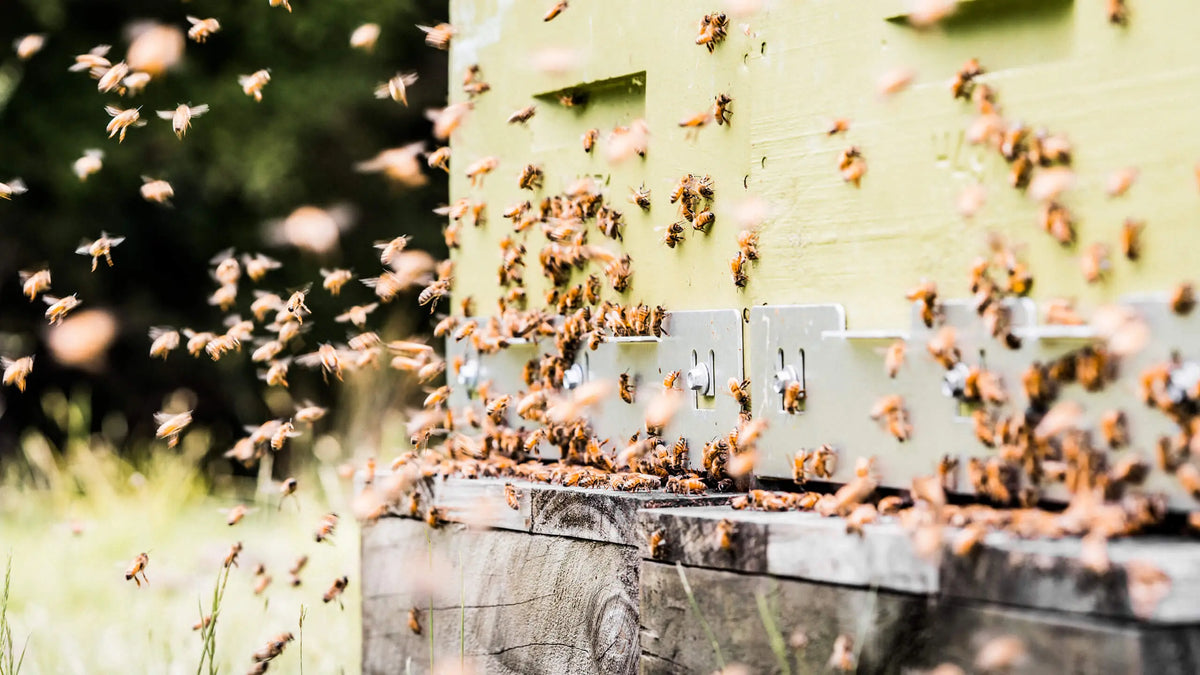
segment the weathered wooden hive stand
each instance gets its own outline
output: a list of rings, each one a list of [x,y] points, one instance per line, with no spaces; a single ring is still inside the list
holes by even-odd
[[[952,663],[966,671],[1200,673],[1200,547],[1187,533],[1200,485],[1200,312],[1191,312],[1200,170],[1200,44],[1188,29],[1200,24],[1200,4],[1143,0],[962,0],[948,17],[927,2],[575,0],[549,21],[550,1],[451,0],[450,100],[466,113],[450,140],[450,225],[455,275],[446,347],[448,406],[460,423],[416,433],[420,450],[441,463],[418,474],[413,453],[375,484],[409,476],[394,512],[363,529],[363,668],[372,673],[431,672],[711,672],[737,662],[753,672],[922,671]],[[597,383],[619,381],[633,391],[586,407],[586,425],[566,429],[546,410]],[[607,476],[586,488],[604,462],[672,476],[670,487],[624,492]],[[659,426],[646,417],[677,370],[677,409]],[[656,439],[686,451],[664,471]],[[726,387],[746,379],[750,402],[740,402]],[[649,190],[648,209],[631,203],[637,189]],[[542,406],[522,406],[542,386]],[[728,120],[712,110],[727,95]]]

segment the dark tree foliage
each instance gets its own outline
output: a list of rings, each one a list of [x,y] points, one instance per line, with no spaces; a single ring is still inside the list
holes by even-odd
[[[370,303],[372,292],[356,281],[333,300],[320,288],[319,267],[349,267],[365,277],[381,271],[373,241],[411,233],[413,246],[444,256],[439,223],[430,211],[444,200],[445,184],[439,171],[422,190],[397,189],[378,174],[358,174],[353,166],[384,149],[426,139],[434,147],[423,109],[444,105],[446,55],[425,46],[416,25],[445,20],[445,4],[374,0],[292,0],[293,13],[269,6],[267,0],[16,0],[4,4],[0,43],[0,182],[20,175],[30,191],[0,205],[0,354],[36,354],[35,370],[24,395],[9,387],[0,393],[0,458],[12,451],[23,428],[47,427],[39,401],[43,391],[85,389],[92,393],[95,421],[114,411],[127,416],[132,435],[153,436],[152,416],[170,391],[184,387],[197,393],[196,422],[213,428],[217,444],[268,415],[248,352],[216,363],[177,351],[166,362],[149,360],[147,330],[156,324],[219,331],[224,314],[206,302],[215,287],[208,260],[220,250],[261,251],[285,263],[257,286],[281,293],[312,281],[313,331],[304,337],[306,351],[324,340],[346,340],[346,327],[331,320],[343,305]],[[114,62],[124,57],[131,22],[150,20],[187,29],[187,15],[219,18],[223,29],[202,45],[188,40],[182,62],[133,99],[97,92],[95,79],[67,71],[75,56],[98,44],[111,44]],[[22,297],[17,271],[47,263],[53,272],[53,295],[78,292],[84,307],[109,309],[118,317],[119,330],[101,371],[85,372],[57,365],[45,347],[45,305]],[[355,214],[353,227],[343,233],[338,251],[322,258],[289,247],[273,247],[264,239],[264,224],[305,205],[350,207]],[[114,252],[115,267],[90,272],[88,259],[73,253],[81,241],[103,231],[128,237]],[[149,125],[131,130],[123,144],[106,138],[104,105],[141,106]],[[174,108],[179,103],[207,103],[211,108],[180,141],[154,111]],[[405,107],[373,96],[375,86],[401,70],[421,73]],[[138,194],[143,175],[169,180],[176,190],[171,207],[148,203]],[[105,150],[104,170],[81,183],[70,168],[87,147]],[[378,23],[383,31],[373,54],[349,47],[349,33],[365,21]],[[272,78],[259,104],[242,92],[237,77],[268,67]],[[28,33],[46,33],[45,48],[25,63],[10,49],[15,38]],[[331,404],[337,391],[296,372],[298,395]],[[402,297],[372,317],[376,326],[399,313],[414,313],[412,297]],[[247,316],[253,285],[243,277],[237,311]]]

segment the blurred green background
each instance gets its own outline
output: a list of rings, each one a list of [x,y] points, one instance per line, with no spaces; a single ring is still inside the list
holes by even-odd
[[[446,88],[446,54],[426,47],[416,26],[445,19],[445,4],[371,0],[295,0],[293,14],[260,0],[17,0],[4,4],[0,62],[0,182],[19,175],[29,185],[28,193],[0,204],[0,355],[36,354],[36,364],[24,396],[9,388],[0,393],[0,459],[13,455],[23,431],[33,428],[62,440],[40,400],[45,391],[91,392],[93,427],[136,439],[153,435],[153,414],[174,389],[194,391],[196,425],[210,428],[214,455],[227,448],[245,426],[280,415],[265,402],[247,351],[216,363],[175,351],[166,363],[148,358],[148,328],[159,325],[221,331],[224,313],[206,302],[215,286],[207,261],[224,248],[265,252],[285,264],[256,286],[243,277],[236,311],[247,316],[254,286],[282,293],[313,281],[311,330],[299,351],[312,351],[322,340],[346,340],[346,326],[331,320],[346,305],[371,302],[373,293],[356,280],[336,299],[320,289],[319,267],[348,266],[364,277],[380,272],[374,241],[410,233],[411,245],[444,256],[439,227],[430,210],[445,200],[444,173],[430,174],[426,186],[417,190],[394,187],[382,175],[356,173],[354,165],[390,147],[431,139],[424,109],[443,105]],[[112,44],[111,61],[124,58],[131,31],[139,21],[153,21],[187,30],[186,15],[219,18],[223,29],[202,45],[188,40],[182,60],[139,95],[98,94],[94,79],[67,70],[76,56],[99,44]],[[44,304],[23,298],[17,271],[47,263],[53,272],[53,296],[78,292],[85,308],[111,310],[119,330],[99,369],[63,368],[45,349]],[[337,250],[325,256],[268,244],[263,223],[283,218],[305,204],[354,214]],[[73,252],[83,239],[94,239],[103,230],[128,237],[114,252],[115,267],[90,272],[88,259]],[[131,130],[123,144],[106,138],[104,105],[140,106],[149,126]],[[292,396],[335,405],[339,386],[325,387],[318,373],[292,368]],[[210,105],[181,142],[153,111],[173,109],[177,103]],[[409,96],[410,107],[373,97],[374,87],[401,70],[421,73]],[[411,297],[402,296],[373,316],[372,327],[420,328]],[[169,180],[175,190],[172,207],[147,202],[139,195],[142,175]],[[72,173],[72,164],[88,147],[105,150],[104,168],[83,183]],[[383,30],[372,54],[348,46],[352,29],[366,22],[377,22]],[[237,78],[265,67],[273,76],[260,104],[242,92]],[[45,33],[45,48],[23,63],[9,45],[27,33]]]

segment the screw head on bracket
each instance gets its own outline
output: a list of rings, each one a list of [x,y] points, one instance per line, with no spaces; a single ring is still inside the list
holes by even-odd
[[[964,362],[959,362],[944,374],[942,384],[942,393],[946,396],[952,398],[962,398],[964,394],[966,381],[971,369]]]
[[[793,382],[799,381],[800,377],[798,372],[794,366],[786,366],[774,374],[772,381],[772,388],[777,393],[783,393],[787,386]]]
[[[712,396],[712,378],[707,366],[703,363],[699,363],[688,370],[685,376],[685,383],[689,389],[696,392],[701,395],[708,396]]]
[[[460,368],[457,377],[457,382],[471,391],[475,390],[480,378],[481,366],[478,358],[472,358],[464,363]]]
[[[576,363],[565,371],[563,377],[563,385],[565,389],[572,390],[583,384],[585,377],[584,367],[580,364]]]

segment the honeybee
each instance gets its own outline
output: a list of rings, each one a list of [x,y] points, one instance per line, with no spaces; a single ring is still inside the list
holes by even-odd
[[[28,356],[15,359],[10,359],[6,357],[0,357],[0,364],[3,368],[3,377],[2,382],[4,386],[15,386],[20,392],[24,392],[26,388],[26,380],[28,376],[32,371],[34,360],[34,356]]]
[[[114,106],[106,106],[105,110],[112,118],[106,126],[110,139],[119,134],[119,142],[123,142],[128,129],[132,127],[140,127],[145,126],[146,121],[140,118],[140,108],[121,109]]]
[[[852,635],[841,634],[835,640],[833,650],[827,664],[830,669],[850,672],[857,668],[857,661],[854,651],[854,645]]]
[[[926,281],[919,286],[911,290],[906,294],[906,298],[910,301],[919,303],[922,321],[928,328],[932,328],[935,319],[938,313],[937,296],[938,293],[936,283],[931,281]]]
[[[715,49],[716,45],[723,41],[727,34],[728,24],[728,19],[725,13],[705,14],[699,23],[699,32],[695,41],[697,45],[704,45],[711,54]]]
[[[25,184],[20,178],[14,178],[5,183],[0,183],[0,199],[11,200],[13,195],[19,195],[24,193],[28,190]]]
[[[843,118],[839,118],[832,121],[826,131],[827,135],[831,136],[848,131],[850,127],[850,120]]]
[[[349,322],[361,329],[365,327],[367,320],[367,316],[378,307],[378,303],[373,303],[366,305],[356,305],[349,308],[344,312],[335,317],[335,321],[340,323]]]
[[[709,226],[711,226],[715,220],[715,216],[711,210],[705,209],[695,214],[693,221],[693,228],[698,231],[705,232]]]
[[[51,274],[49,269],[44,268],[33,271],[20,271],[19,276],[22,286],[22,291],[31,302],[40,294],[51,288]]]
[[[1182,282],[1174,288],[1171,294],[1169,303],[1173,312],[1180,315],[1184,315],[1189,314],[1196,304],[1196,300],[1194,286],[1189,282]]]
[[[630,405],[634,404],[635,392],[635,383],[628,373],[621,373],[618,379],[618,392],[621,400]]]
[[[72,310],[80,305],[81,301],[77,298],[77,294],[73,294],[62,298],[47,295],[43,295],[42,298],[49,306],[44,315],[47,318],[50,325],[55,325],[61,322],[67,315]]]
[[[301,432],[297,431],[292,420],[288,420],[279,424],[275,429],[270,439],[270,446],[273,450],[277,451],[281,450],[286,443],[287,439],[300,436]]]
[[[311,424],[323,418],[328,413],[328,408],[317,406],[308,401],[302,406],[298,407],[292,419],[299,423]]]
[[[227,511],[227,526],[233,526],[237,524],[243,519],[247,512],[247,508],[242,504],[238,504]]]
[[[729,117],[732,113],[730,106],[733,99],[728,94],[720,93],[715,98],[712,115],[718,125],[729,124]]]
[[[269,6],[274,7],[279,7],[281,6],[287,9],[290,14],[293,11],[290,5],[289,0],[268,0]]]
[[[904,67],[896,67],[882,74],[878,79],[876,84],[878,93],[883,96],[889,96],[897,93],[905,89],[911,84],[915,77],[916,73],[911,69]]]
[[[95,272],[100,257],[104,257],[109,267],[113,267],[113,262],[111,254],[111,249],[124,241],[125,237],[120,236],[112,237],[108,236],[106,232],[102,232],[101,236],[97,239],[91,242],[85,242],[76,249],[77,254],[88,256],[92,257],[92,265],[91,270]]]
[[[149,336],[152,341],[149,353],[151,358],[162,358],[165,360],[170,352],[177,348],[180,344],[180,334],[176,330],[164,327],[153,327],[149,329]]]
[[[18,58],[24,61],[30,58],[42,49],[45,43],[45,34],[27,34],[14,40],[14,48]]]
[[[961,98],[966,100],[970,100],[972,91],[974,86],[974,79],[985,72],[976,58],[971,58],[958,70],[955,77],[951,83],[951,93],[955,99]]]
[[[885,371],[889,378],[895,378],[904,363],[906,352],[906,341],[898,339],[891,343],[886,350],[884,359]]]
[[[741,288],[745,288],[747,281],[747,277],[745,273],[744,268],[747,258],[746,254],[740,250],[730,259],[729,267],[733,281],[736,287]]]
[[[585,153],[591,153],[598,139],[599,131],[595,127],[584,132],[580,139]]]
[[[93,78],[97,78],[105,72],[113,64],[105,57],[111,49],[110,45],[101,44],[94,47],[86,53],[74,57],[75,62],[68,70],[72,72],[88,71]]]
[[[662,530],[656,530],[649,535],[648,540],[649,554],[652,559],[658,559],[665,553],[666,547],[666,541]]]
[[[263,98],[262,91],[269,82],[271,78],[269,69],[261,69],[249,75],[242,75],[238,77],[238,83],[242,88],[245,94],[254,98],[257,102],[261,102]]]
[[[208,112],[209,108],[208,104],[203,104],[195,106],[190,106],[186,104],[180,104],[173,110],[157,111],[158,118],[172,121],[172,127],[178,138],[182,139],[191,125],[191,120],[200,116]]]
[[[974,432],[977,440],[987,447],[995,447],[996,443],[996,431],[992,415],[986,410],[981,408],[976,410],[972,414],[972,419]]]
[[[727,383],[728,392],[738,403],[742,410],[746,411],[750,410],[751,402],[749,390],[750,382],[746,379],[740,381],[736,378],[730,377]]]
[[[513,112],[507,119],[508,124],[518,123],[525,123],[535,115],[536,111],[536,105],[530,105]]]
[[[399,102],[406,106],[408,105],[407,96],[407,89],[418,80],[418,75],[415,71],[408,73],[398,73],[387,81],[377,86],[374,92],[375,98],[382,99],[390,98],[394,101]]]
[[[664,233],[663,241],[669,248],[674,248],[680,243],[684,241],[683,233],[684,231],[683,221],[679,221],[671,224],[665,228]]]
[[[680,120],[678,126],[694,130],[698,129],[706,125],[712,120],[712,114],[708,109],[691,117]]]
[[[651,204],[651,191],[643,185],[637,189],[631,189],[631,194],[629,200],[641,208],[645,211],[649,211]]]
[[[951,326],[944,326],[927,342],[927,349],[930,355],[946,370],[952,369],[961,360],[961,353],[956,343],[957,331]]]
[[[450,293],[450,280],[446,279],[440,279],[433,282],[424,288],[418,296],[418,302],[420,306],[430,305],[430,313],[434,313],[438,301]]]
[[[98,79],[97,88],[99,92],[104,93],[117,89],[119,93],[124,93],[120,90],[122,81],[130,72],[128,64],[123,61],[117,63],[106,69],[99,75]]]
[[[339,518],[336,513],[329,513],[321,517],[315,532],[314,538],[317,543],[330,539],[335,530]]]
[[[558,0],[547,12],[543,18],[544,22],[549,22],[558,16],[563,11],[567,8],[568,4],[567,0]]]
[[[409,629],[415,634],[420,635],[422,630],[420,622],[420,612],[416,607],[409,610],[407,617],[407,624]]]
[[[278,634],[273,638],[262,648],[256,651],[252,656],[257,668],[252,668],[249,675],[259,675],[266,672],[267,662],[280,655],[288,642],[292,641],[295,637],[289,632]],[[275,6],[281,1],[285,3],[288,0],[270,0],[272,5]]]
[[[174,196],[173,188],[167,180],[155,179],[146,176],[142,176],[143,184],[140,189],[141,196],[147,201],[163,204],[169,204],[170,198]]]
[[[261,595],[269,586],[273,580],[272,576],[264,573],[258,573],[253,590],[254,595]]]
[[[323,596],[323,602],[328,603],[335,599],[344,591],[348,584],[348,576],[344,575],[339,578],[335,579],[330,588],[327,590]]]
[[[532,190],[541,188],[544,174],[541,168],[532,164],[528,164],[523,169],[519,177],[518,183],[519,189]]]
[[[783,407],[785,412],[792,413],[800,412],[803,403],[805,399],[805,391],[801,382],[797,381],[793,381],[786,386],[783,392]]]
[[[104,156],[104,151],[97,149],[89,149],[84,151],[84,154],[72,164],[72,169],[81,182],[86,181],[89,176],[100,171],[103,165],[102,160]],[[3,188],[0,188],[0,198],[5,197]],[[11,182],[9,186],[11,189]]]
[[[456,31],[455,27],[447,23],[440,23],[432,27],[418,25],[417,27],[425,33],[425,43],[429,46],[439,49],[444,50],[448,49],[449,44]]]
[[[449,164],[451,151],[448,145],[439,147],[427,156],[427,165],[431,168],[438,168],[449,173]]]
[[[228,568],[232,566],[237,566],[237,559],[243,548],[242,543],[239,541],[232,545],[223,562],[223,567]]]
[[[1125,0],[1106,0],[1106,15],[1109,22],[1115,25],[1127,26],[1129,15]]]
[[[304,288],[294,291],[289,297],[285,304],[285,308],[287,312],[296,317],[298,322],[303,323],[303,315],[312,313],[305,303],[305,299],[310,287],[306,285]]]
[[[733,551],[733,540],[735,532],[735,527],[733,522],[727,519],[721,519],[716,526],[715,537],[719,549],[725,551]]]
[[[844,181],[853,183],[856,188],[860,186],[861,179],[865,174],[867,170],[866,163],[859,148],[852,145],[849,149],[843,150],[839,156],[838,163],[838,167]]]
[[[1070,213],[1066,208],[1055,202],[1049,202],[1041,208],[1039,215],[1039,225],[1063,246],[1069,246],[1074,243],[1076,237],[1073,220]]]
[[[1107,245],[1097,242],[1089,246],[1081,257],[1080,262],[1081,270],[1086,281],[1090,284],[1101,280],[1111,268],[1111,264]]]
[[[807,482],[809,475],[807,464],[809,460],[815,457],[815,453],[802,449],[794,453],[792,464],[792,478],[795,483],[800,484]]]
[[[135,580],[139,588],[143,579],[148,585],[148,579],[145,572],[149,560],[147,552],[139,553],[125,573],[126,580]]]
[[[168,447],[175,447],[181,434],[192,421],[192,410],[174,414],[163,412],[155,413],[154,418],[155,422],[158,426],[156,432],[156,438],[166,438],[168,442]]]

